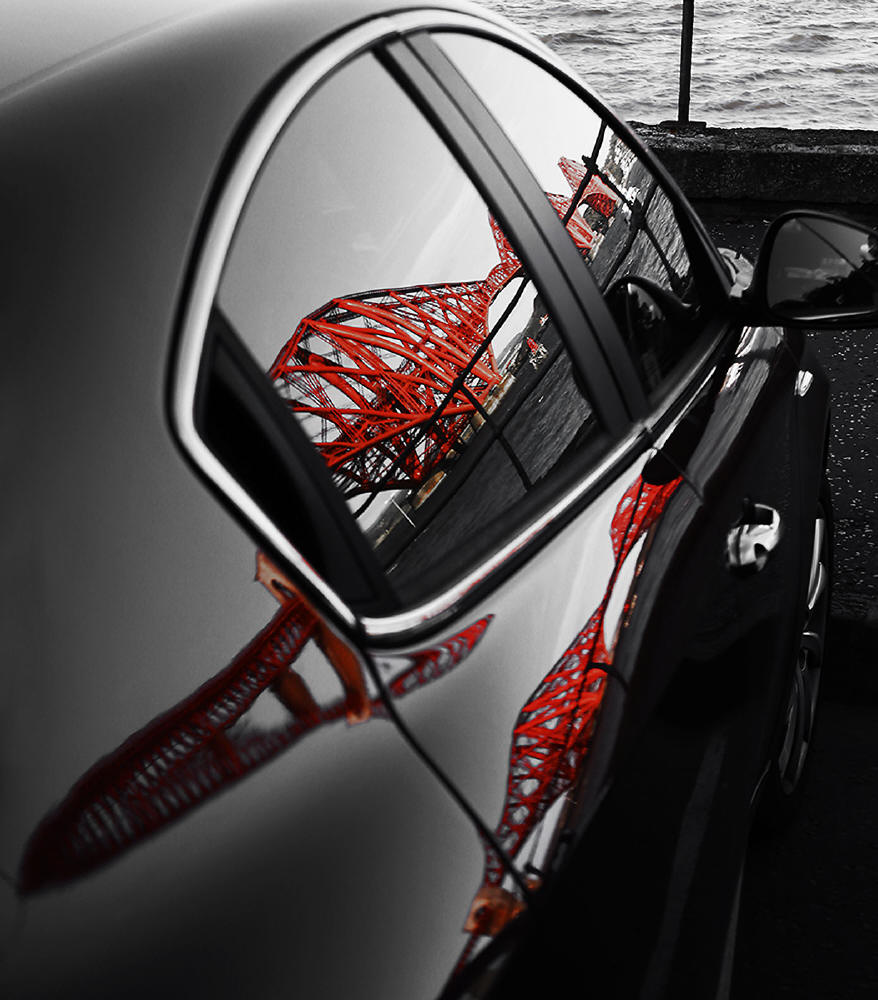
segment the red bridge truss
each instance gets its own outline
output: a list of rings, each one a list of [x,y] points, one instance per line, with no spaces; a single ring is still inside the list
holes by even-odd
[[[68,882],[104,865],[242,779],[319,728],[346,718],[349,723],[388,717],[381,695],[369,692],[358,659],[322,625],[292,591],[288,579],[260,554],[257,576],[282,605],[271,621],[227,666],[188,697],[148,724],[81,777],[57,807],[44,817],[29,839],[18,871],[18,892],[28,894]],[[505,802],[495,834],[501,849],[514,860],[553,803],[573,785],[591,738],[611,656],[604,638],[604,619],[621,567],[636,544],[654,524],[681,481],[654,486],[638,478],[621,498],[609,529],[615,563],[601,604],[522,707],[512,733]],[[399,699],[447,675],[470,655],[492,620],[489,614],[438,645],[407,656],[402,663],[385,668],[387,693]],[[487,843],[485,871],[464,929],[471,934],[458,966],[465,964],[480,936],[494,934],[523,908],[523,901],[501,887],[506,868],[495,849]],[[319,644],[339,678],[343,696],[324,704],[318,703],[293,665],[311,640]],[[246,724],[246,715],[265,691],[271,691],[289,712],[286,722],[266,728]]]
[[[335,298],[302,320],[269,369],[269,374],[327,463],[339,488],[348,497],[381,489],[418,489],[432,476],[440,462],[452,452],[461,433],[501,379],[490,343],[486,344],[489,306],[522,266],[494,218],[489,219],[500,260],[484,280],[377,290]],[[572,196],[546,194],[561,218],[568,216],[567,229],[583,254],[592,247],[596,235],[578,212],[571,212]],[[599,177],[592,176],[580,193],[580,200],[608,217],[616,207],[616,195]],[[558,163],[575,196],[586,178],[586,167],[564,157]]]
[[[255,771],[320,727],[346,719],[349,723],[388,718],[382,696],[368,692],[358,661],[326,630],[296,595],[272,585],[262,570],[272,565],[260,555],[259,578],[283,604],[273,618],[232,662],[189,696],[140,730],[87,771],[30,835],[18,870],[18,891],[28,894],[70,881],[106,864]],[[490,616],[479,620],[441,644],[409,655],[385,684],[393,697],[402,697],[441,678],[468,657],[490,623]],[[293,665],[311,639],[320,645],[341,682],[343,696],[324,704],[318,703]],[[259,696],[270,690],[290,713],[286,722],[267,728],[247,724],[247,715]]]
[[[417,488],[431,476],[438,462],[451,450],[468,421],[501,378],[490,346],[474,359],[485,338],[487,314],[491,298],[488,282],[471,282],[386,290],[337,298],[303,320],[268,372],[288,400],[346,496],[371,491],[377,483],[388,489]],[[440,417],[435,414],[444,400]]]
[[[573,786],[588,748],[605,688],[606,667],[613,661],[604,637],[604,619],[621,568],[634,546],[651,528],[682,480],[678,478],[661,485],[648,484],[639,476],[619,501],[610,530],[615,563],[603,599],[583,628],[524,704],[513,731],[506,794],[501,818],[495,830],[497,840],[508,856],[514,858],[555,801]],[[500,887],[506,872],[502,861],[490,844],[486,844],[486,861],[483,883],[475,897],[466,927],[474,936],[495,933],[521,909],[521,902]],[[474,943],[472,939],[464,953],[464,961]],[[629,612],[626,604],[622,621]]]

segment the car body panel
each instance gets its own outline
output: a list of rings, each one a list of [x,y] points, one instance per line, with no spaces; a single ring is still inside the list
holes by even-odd
[[[426,24],[460,26],[473,7],[437,4],[427,12],[397,12],[394,3],[255,4],[192,13],[153,25],[98,23],[58,50],[35,50],[0,95],[2,210],[0,329],[16,343],[0,373],[4,466],[11,470],[2,503],[4,689],[0,699],[3,792],[0,867],[19,897],[6,911],[0,986],[11,997],[184,995],[436,996],[457,968],[448,996],[509,942],[521,944],[509,973],[535,985],[561,980],[585,939],[595,944],[594,981],[675,996],[696,981],[707,996],[720,975],[755,790],[765,766],[799,614],[810,504],[821,484],[827,381],[800,341],[772,328],[740,329],[719,318],[658,403],[630,384],[634,364],[607,309],[585,335],[607,367],[597,410],[615,413],[607,445],[548,504],[442,595],[440,605],[360,617],[317,578],[219,488],[206,489],[174,435],[175,338],[186,321],[223,190],[263,109],[303,64],[328,72],[339,54]],[[550,252],[542,274],[569,287],[576,255],[511,147],[481,149],[471,127],[486,111],[457,90],[459,122],[439,99],[448,68],[430,61],[421,41],[394,43],[421,60],[420,100],[488,196],[528,218],[516,237]],[[785,533],[765,572],[739,579],[727,569],[724,547],[746,499],[776,508]],[[551,766],[532,768],[536,712]],[[275,682],[290,667],[311,695]],[[808,393],[794,391],[800,368],[814,376]],[[703,247],[703,274],[719,265]]]
[[[14,878],[30,835],[83,775],[152,719],[171,709],[224,667],[271,618],[278,606],[254,578],[256,548],[194,476],[168,433],[164,393],[169,352],[187,269],[215,176],[243,118],[269,77],[303,46],[373,8],[357,4],[308,19],[274,4],[261,19],[253,12],[124,43],[37,85],[1,107],[4,142],[4,282],[2,327],[23,337],[3,373],[4,428],[28,427],[27,437],[12,434],[5,454],[16,489],[4,495],[4,658],[9,667],[3,698],[4,797],[0,867]],[[302,943],[313,961],[296,975],[302,990],[350,995],[364,979],[437,992],[454,961],[459,927],[443,951],[439,933],[423,936],[436,905],[410,872],[452,867],[471,844],[474,878],[479,864],[474,831],[445,792],[422,779],[428,773],[386,723],[353,731],[352,766],[320,747],[264,771],[89,878],[31,898],[5,928],[5,995],[49,995],[71,983],[93,995],[153,995],[168,985],[237,995],[251,988],[274,994],[291,982],[284,957],[291,937]],[[354,850],[314,837],[306,802],[290,808],[288,785],[322,801],[320,773],[342,774],[332,826],[353,831]],[[326,932],[342,911],[368,915],[371,899],[395,893],[399,926],[385,923],[364,939],[362,918],[327,951]],[[394,887],[373,856],[387,853],[387,837],[397,838],[408,878]],[[392,818],[407,782],[429,805]],[[65,387],[46,391],[45,372],[58,364]],[[395,936],[405,961],[384,950],[385,935]],[[246,23],[250,58],[242,60],[241,25]],[[369,762],[376,753],[385,761],[376,773]],[[351,962],[338,964],[338,948]]]

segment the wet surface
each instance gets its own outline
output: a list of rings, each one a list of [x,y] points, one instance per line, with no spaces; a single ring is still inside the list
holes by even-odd
[[[816,351],[831,380],[833,405],[829,471],[836,517],[836,573],[820,715],[801,812],[786,832],[752,843],[745,873],[732,997],[737,999],[800,997],[857,1000],[878,996],[878,685],[878,494],[874,443],[878,429],[878,330],[811,333]],[[717,244],[755,256],[768,221],[787,206],[724,205],[697,206]],[[846,212],[875,227],[878,216]]]
[[[878,810],[878,755],[875,744],[878,703],[848,704],[829,697],[821,705],[820,730],[801,811],[788,831],[751,846],[744,886],[733,997],[750,1000],[780,997],[837,998],[864,1000],[878,996]]]

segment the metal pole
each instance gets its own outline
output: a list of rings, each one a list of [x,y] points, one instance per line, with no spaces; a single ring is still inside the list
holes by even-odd
[[[683,0],[679,89],[678,114],[678,123],[682,125],[689,125],[689,112],[694,15],[694,0]]]

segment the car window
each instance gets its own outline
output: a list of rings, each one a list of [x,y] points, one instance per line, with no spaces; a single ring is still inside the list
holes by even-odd
[[[470,569],[556,493],[559,482],[578,474],[606,439],[556,330],[551,309],[475,186],[412,102],[370,53],[341,67],[300,106],[275,143],[250,194],[227,258],[214,309],[245,344],[321,458],[400,599],[409,602]]]
[[[667,386],[668,377],[696,340],[702,328],[702,314],[690,257],[671,202],[654,175],[604,118],[571,89],[531,59],[495,41],[473,35],[445,32],[433,36],[510,137],[553,204],[563,205],[568,230],[599,285],[628,344],[646,390],[654,400]]]

